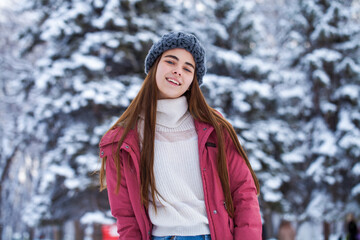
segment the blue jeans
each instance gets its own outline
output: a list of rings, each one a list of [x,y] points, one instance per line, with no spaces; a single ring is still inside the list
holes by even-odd
[[[211,239],[210,235],[199,235],[195,236],[168,236],[162,237],[152,236],[152,240],[211,240]]]

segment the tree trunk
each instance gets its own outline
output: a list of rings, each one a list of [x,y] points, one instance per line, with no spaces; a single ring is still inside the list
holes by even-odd
[[[55,225],[54,232],[54,239],[57,240],[63,240],[63,230],[62,225],[57,225],[56,227]]]
[[[83,240],[84,238],[84,232],[79,221],[77,219],[75,222],[74,220],[75,230],[75,240]]]
[[[265,239],[266,239],[270,237],[274,237],[273,227],[272,220],[272,215],[270,210],[268,209],[267,209],[263,212],[265,212],[264,217],[265,225],[263,229],[264,229],[265,233],[264,235]]]
[[[93,240],[102,240],[102,237],[101,224],[94,224],[94,227]]]
[[[324,240],[329,240],[330,232],[330,224],[326,221],[324,221],[323,224],[323,228]]]
[[[34,240],[34,228],[30,228],[29,231],[29,240]]]

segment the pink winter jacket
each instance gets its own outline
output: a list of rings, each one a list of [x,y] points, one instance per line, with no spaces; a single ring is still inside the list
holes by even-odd
[[[195,125],[198,136],[199,159],[205,199],[206,208],[212,240],[261,240],[262,226],[256,188],[251,173],[242,157],[238,153],[228,134],[225,135],[227,160],[232,197],[235,209],[234,218],[229,217],[225,207],[224,197],[220,180],[217,171],[216,163],[217,143],[216,133],[211,125],[201,122],[195,120]],[[144,207],[141,203],[140,196],[140,154],[138,134],[134,129],[129,132],[121,146],[120,158],[121,172],[121,184],[118,195],[115,192],[117,177],[115,164],[112,155],[116,150],[117,143],[121,136],[122,128],[117,128],[108,132],[100,141],[100,157],[107,157],[106,166],[106,176],[107,190],[112,214],[117,220],[117,226],[119,235],[119,240],[151,240],[152,224]]]

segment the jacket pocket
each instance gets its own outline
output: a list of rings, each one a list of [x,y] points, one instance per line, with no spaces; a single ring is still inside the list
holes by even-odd
[[[225,201],[223,201],[223,205],[227,215],[228,219],[228,227],[230,231],[230,232],[233,236],[234,232],[234,222],[232,216],[231,218],[227,212],[227,209]]]
[[[234,224],[233,217],[232,219],[229,215],[228,217],[228,221],[229,227],[231,234],[234,234]]]
[[[216,148],[216,144],[212,142],[206,142],[205,146],[208,147],[212,147]]]

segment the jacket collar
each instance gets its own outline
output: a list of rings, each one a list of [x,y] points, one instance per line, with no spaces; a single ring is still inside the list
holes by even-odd
[[[124,130],[125,129],[121,127],[117,127],[107,132],[102,138],[99,144],[100,147],[104,147],[107,145],[116,143],[120,140]],[[138,137],[138,135],[135,126],[135,129],[130,129],[130,130],[125,138],[123,144],[122,142],[122,146],[127,145],[134,149],[137,147],[139,147],[138,142],[139,142]]]
[[[196,120],[194,120],[195,126],[196,131],[198,135],[199,142],[205,137],[211,133],[214,129],[213,126],[208,123],[203,122]]]

